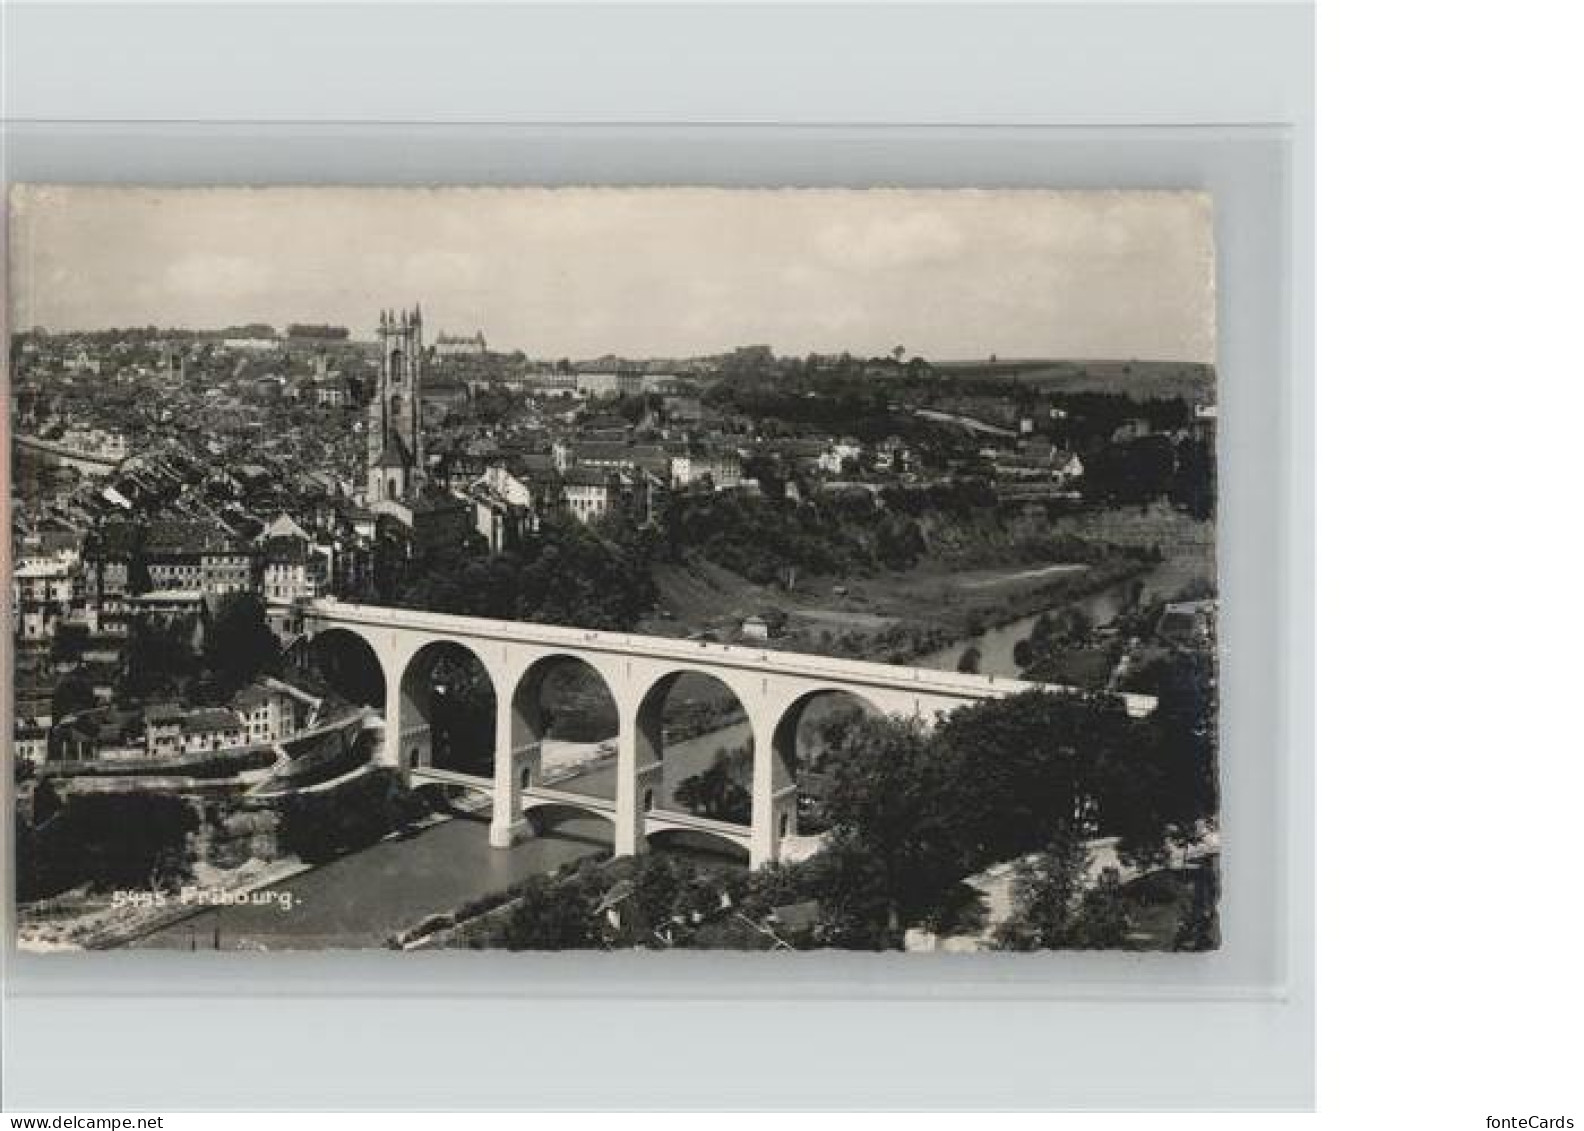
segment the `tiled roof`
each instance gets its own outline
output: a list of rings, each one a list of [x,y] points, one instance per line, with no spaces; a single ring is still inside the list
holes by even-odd
[[[233,710],[221,708],[204,708],[192,712],[183,718],[182,725],[184,733],[197,733],[228,730],[237,730],[241,728],[240,720]]]

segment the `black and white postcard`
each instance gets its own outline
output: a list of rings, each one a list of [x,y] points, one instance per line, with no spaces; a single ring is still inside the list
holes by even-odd
[[[1206,193],[909,190],[169,188],[21,186],[9,199],[12,738],[17,943],[25,949],[289,950],[330,948],[567,950],[1204,951],[1219,946],[1214,204]]]

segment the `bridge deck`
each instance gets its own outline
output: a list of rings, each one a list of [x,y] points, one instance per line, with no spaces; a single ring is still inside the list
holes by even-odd
[[[304,614],[326,626],[340,625],[417,631],[463,640],[515,643],[549,649],[646,658],[686,665],[706,665],[815,680],[953,697],[968,700],[997,698],[1028,689],[1077,690],[1021,680],[741,646],[465,616],[339,602],[332,598],[309,602]],[[1155,706],[1154,696],[1121,694],[1130,715],[1148,714]]]

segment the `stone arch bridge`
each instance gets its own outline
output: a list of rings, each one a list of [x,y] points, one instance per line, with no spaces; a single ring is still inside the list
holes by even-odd
[[[796,833],[796,781],[790,768],[800,712],[814,698],[830,692],[847,693],[878,712],[933,720],[953,708],[1039,686],[1016,680],[721,644],[343,603],[327,599],[299,606],[304,637],[344,631],[366,643],[378,661],[385,681],[385,738],[381,759],[407,777],[488,791],[492,795],[491,844],[506,848],[527,834],[526,811],[537,806],[564,805],[611,820],[616,855],[641,853],[648,837],[662,831],[689,830],[714,835],[747,850],[752,867],[780,859],[784,838]],[[668,687],[687,672],[714,677],[734,694],[747,716],[752,738],[751,820],[748,828],[655,806],[663,749],[661,710]],[[539,687],[552,665],[577,660],[602,677],[618,716],[615,801],[550,789],[539,781],[539,743],[545,728],[538,702]],[[430,729],[418,656],[438,643],[459,646],[475,657],[494,686],[496,705],[493,772],[488,779],[430,766]],[[1144,715],[1154,708],[1152,696],[1124,696],[1130,714]]]

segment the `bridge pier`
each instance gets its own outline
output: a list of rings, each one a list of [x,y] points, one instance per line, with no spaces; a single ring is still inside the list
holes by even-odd
[[[619,704],[619,726],[617,738],[616,788],[613,854],[618,857],[640,855],[646,848],[639,759],[638,708]]]
[[[762,719],[750,710],[749,715],[753,738],[753,758],[751,796],[750,868],[756,869],[780,859],[782,838],[796,832],[796,783],[778,783],[776,770],[780,756],[774,743],[778,720],[773,716]]]
[[[514,737],[515,712],[511,696],[496,694],[497,710],[492,800],[492,818],[489,831],[489,841],[492,847],[507,848],[527,838],[530,830],[523,813],[521,790],[520,759]]]
[[[401,676],[399,665],[385,663],[386,685],[384,718],[385,728],[378,762],[397,771],[403,786],[409,786],[411,781],[410,767],[403,751],[403,728],[406,721],[402,709]]]

